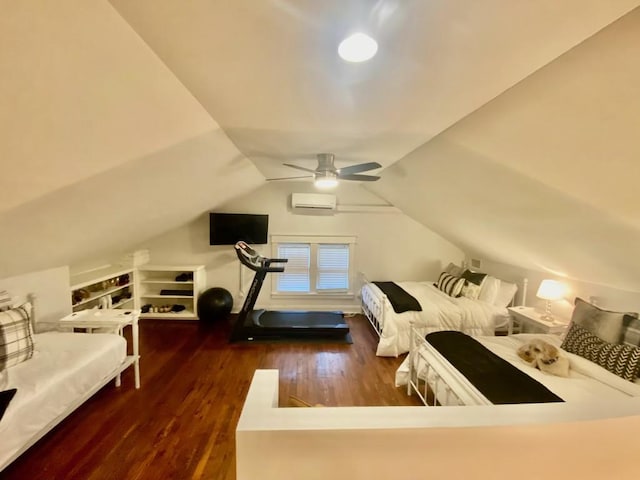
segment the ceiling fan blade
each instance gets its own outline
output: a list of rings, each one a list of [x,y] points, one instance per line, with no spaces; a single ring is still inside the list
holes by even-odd
[[[370,162],[345,167],[339,169],[339,175],[348,175],[362,172],[382,167],[382,165],[376,162]]]
[[[312,173],[314,173],[315,175],[316,171],[315,170],[291,164],[285,163],[283,163],[283,165],[300,170]]]
[[[382,177],[370,175],[365,175],[353,174],[345,175],[339,174],[337,179],[343,180],[366,181],[375,181],[380,179]]]
[[[265,180],[270,181],[291,180],[296,179],[310,178],[314,178],[314,176],[304,175],[306,176],[283,177],[277,178],[268,178]]]

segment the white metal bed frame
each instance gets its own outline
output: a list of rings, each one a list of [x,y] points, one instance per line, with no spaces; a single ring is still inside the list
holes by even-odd
[[[134,356],[127,356],[123,362],[117,366],[104,377],[97,380],[95,384],[91,388],[68,405],[66,409],[52,419],[38,431],[34,432],[33,436],[6,460],[0,467],[1,472],[32,446],[96,393],[107,384],[115,380],[115,386],[120,388],[121,380],[120,382],[122,372],[132,364],[134,360]],[[36,315],[36,311],[37,296],[33,293],[26,294],[26,301],[31,302],[31,317],[30,319],[32,330],[35,333],[35,326],[37,322]],[[19,304],[23,303],[19,297],[14,299],[15,304]]]
[[[378,336],[382,336],[382,332],[386,320],[384,316],[385,309],[392,308],[387,296],[382,291],[380,296],[373,295],[369,289],[363,289],[361,295],[361,307],[364,314],[374,329]],[[510,305],[526,305],[526,298],[528,282],[528,278],[523,278],[515,295],[520,297],[519,303],[515,301],[515,296]],[[372,283],[367,280],[366,283]]]
[[[378,335],[381,336],[382,332],[382,327],[384,319],[384,312],[385,304],[390,303],[387,297],[383,292],[381,297],[373,295],[369,289],[362,290],[361,303],[363,312]],[[382,322],[378,320],[380,318]]]
[[[433,347],[425,339],[412,325],[411,330],[410,350],[408,356],[408,371],[407,392],[409,396],[414,390],[425,406],[445,405],[449,406],[492,405],[492,403]],[[424,379],[420,376],[418,371],[423,369]],[[430,389],[432,395],[430,404],[428,393]],[[415,368],[418,364],[422,368]],[[447,376],[446,381],[443,374]]]

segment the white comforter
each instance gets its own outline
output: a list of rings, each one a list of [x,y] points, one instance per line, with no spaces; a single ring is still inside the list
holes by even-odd
[[[517,350],[520,346],[534,338],[539,338],[560,348],[562,342],[560,336],[549,334],[519,334],[508,336],[481,337],[476,339],[487,348],[545,386],[554,393],[567,402],[585,401],[597,399],[601,400],[640,396],[640,385],[625,380],[615,375],[594,363],[576,355],[563,351],[563,353],[570,361],[570,376],[567,378],[550,375],[528,365],[517,356]],[[396,372],[396,386],[406,385],[408,377],[408,367],[409,355]],[[418,376],[424,378],[424,365],[418,365]],[[446,382],[446,372],[439,372]]]
[[[95,334],[49,332],[34,335],[35,350],[32,358],[6,370],[3,389],[17,388],[17,391],[0,422],[0,471],[9,460],[43,428],[68,409],[84,395],[97,385],[113,375],[114,370],[118,368],[126,357],[126,342],[123,337],[113,334]]]
[[[381,322],[382,331],[376,354],[380,356],[396,356],[408,352],[410,343],[410,327],[412,321],[417,330],[423,335],[434,331],[451,330],[456,330],[472,335],[494,335],[495,327],[508,319],[508,311],[504,308],[497,307],[488,303],[463,297],[453,298],[433,286],[433,282],[395,282],[420,303],[422,311],[412,311],[396,314],[389,302],[386,302],[385,310]],[[379,288],[373,284],[367,284],[363,287],[373,290],[378,297],[383,295]]]

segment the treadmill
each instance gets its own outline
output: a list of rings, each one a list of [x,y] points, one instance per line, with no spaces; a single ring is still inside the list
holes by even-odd
[[[256,301],[267,273],[285,272],[284,264],[288,259],[267,258],[260,255],[244,241],[240,241],[235,244],[235,251],[241,263],[256,272],[249,291],[234,327],[231,336],[231,341],[289,338],[307,339],[312,338],[344,338],[349,332],[349,328],[344,319],[343,312],[307,311],[268,311],[263,309],[253,310]]]

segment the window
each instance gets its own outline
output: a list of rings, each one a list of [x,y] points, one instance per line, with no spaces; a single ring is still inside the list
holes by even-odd
[[[279,258],[285,258],[289,260],[285,265],[285,272],[276,274],[272,287],[272,294],[303,295],[352,295],[353,250],[355,243],[355,237],[314,237],[274,236],[272,240],[273,256]]]

